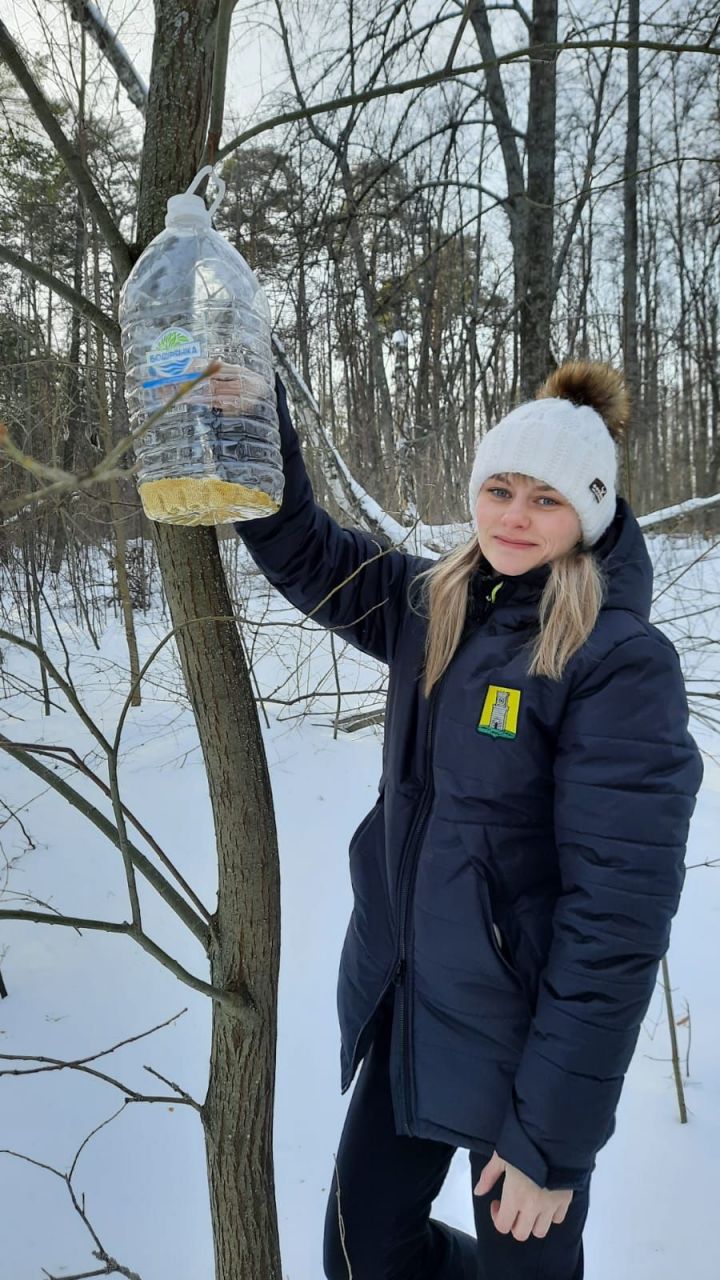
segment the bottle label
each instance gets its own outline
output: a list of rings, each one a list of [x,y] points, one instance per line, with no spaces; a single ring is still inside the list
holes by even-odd
[[[147,368],[148,376],[143,382],[143,387],[148,388],[160,387],[172,383],[197,378],[203,370],[188,372],[189,367],[194,360],[206,360],[206,353],[203,349],[203,344],[184,328],[173,326],[163,331],[147,355]]]

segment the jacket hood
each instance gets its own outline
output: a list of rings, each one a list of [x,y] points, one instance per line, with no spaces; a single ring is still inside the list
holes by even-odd
[[[646,542],[636,518],[625,499],[618,497],[615,517],[609,528],[593,550],[601,562],[607,578],[607,589],[604,608],[622,609],[634,613],[645,621],[649,620],[652,602],[653,580],[653,568]]]
[[[624,498],[617,498],[614,520],[592,549],[604,572],[606,585],[603,609],[625,609],[648,622],[652,601],[653,569],[645,540],[635,515]],[[469,585],[468,620],[479,620],[485,611],[483,606],[490,583],[503,582],[495,598],[495,607],[509,608],[519,619],[534,611],[550,571],[546,563],[523,574],[503,577],[495,572],[484,558],[479,568],[471,577]]]

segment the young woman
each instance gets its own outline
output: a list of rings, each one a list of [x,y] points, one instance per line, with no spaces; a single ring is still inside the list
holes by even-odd
[[[287,488],[275,516],[235,526],[264,574],[299,609],[390,667],[382,770],[377,801],[352,838],[349,854],[354,906],[342,954],[338,987],[343,1091],[363,1062],[346,1118],[327,1210],[324,1271],[330,1280],[580,1280],[583,1275],[582,1235],[596,1155],[615,1130],[615,1111],[679,902],[688,828],[703,770],[691,735],[682,677],[675,649],[649,622],[653,572],[641,531],[626,502],[616,496],[616,445],[628,411],[621,376],[603,364],[569,362],[552,375],[534,400],[511,411],[480,442],[470,481],[473,538],[435,563],[381,548],[365,533],[340,528],[314,501],[281,383],[277,388]],[[477,1240],[429,1218],[456,1148],[469,1149]]]

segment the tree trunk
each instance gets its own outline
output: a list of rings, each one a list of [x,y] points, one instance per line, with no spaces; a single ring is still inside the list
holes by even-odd
[[[82,422],[82,403],[83,393],[80,370],[81,328],[82,318],[79,310],[73,310],[70,321],[71,336],[66,381],[67,404],[63,453],[60,466],[67,472],[74,472],[76,450]],[[86,213],[84,197],[78,189],[75,195],[75,236],[73,260],[73,287],[76,293],[83,294],[84,263],[87,244]],[[79,157],[84,164],[86,157],[85,108],[86,74],[85,33],[83,29],[80,44],[80,73],[76,143]],[[63,502],[61,498],[55,514],[50,570],[55,576],[59,573],[65,553],[67,540]]]
[[[215,1249],[216,1280],[282,1280],[273,1183],[272,1144],[277,976],[279,952],[279,868],[268,768],[239,631],[231,619],[232,607],[214,529],[155,525],[155,542],[174,627],[187,688],[194,712],[207,773],[217,844],[219,887],[211,965],[212,981],[229,991],[247,991],[253,1015],[237,1018],[215,1004],[209,1084],[203,1112]],[[147,112],[138,211],[140,249],[163,227],[166,198],[187,187],[200,164],[208,121],[217,0],[155,0],[156,28]]]
[[[624,175],[624,187],[623,346],[625,379],[632,405],[630,426],[636,434],[641,472],[644,452],[640,432],[642,418],[639,401],[639,386],[637,315],[638,223],[637,202],[637,179],[640,117],[639,55],[637,47],[628,51],[628,103]],[[639,28],[639,0],[630,0],[628,8],[629,40],[637,40]],[[625,450],[625,491],[628,501],[633,502],[633,478],[628,443]]]
[[[338,154],[338,165],[348,210],[348,235],[362,292],[366,318],[370,369],[377,399],[377,411],[381,436],[384,448],[383,461],[388,483],[380,490],[384,498],[394,490],[395,451],[394,447],[392,402],[385,369],[382,337],[377,318],[377,301],[376,292],[363,243],[353,179],[349,164],[344,154]]]
[[[524,288],[520,306],[521,392],[523,399],[531,399],[551,368],[551,349],[550,330],[553,299],[553,244],[556,131],[556,61],[553,55],[530,60],[530,86],[527,133],[527,210],[524,227],[525,241]],[[530,45],[556,42],[557,38],[557,0],[534,0]]]
[[[486,92],[487,100],[498,137],[506,175],[507,195],[505,206],[509,222],[509,230],[513,253],[514,293],[513,328],[514,344],[517,348],[519,329],[517,317],[525,297],[527,265],[527,204],[522,162],[517,143],[517,133],[510,116],[499,66],[494,61],[496,56],[487,5],[481,0],[475,0],[470,12],[470,19],[477,38],[482,60],[490,64],[485,70]],[[514,400],[518,365],[516,357],[513,361],[513,380],[510,398]]]
[[[210,791],[218,855],[218,907],[213,921],[217,938],[211,952],[211,981],[221,989],[247,992],[254,1007],[254,1018],[241,1018],[215,1003],[208,1091],[203,1109],[217,1280],[281,1280],[273,1180],[272,1121],[275,1063],[276,992],[279,957],[279,870],[269,776],[251,684],[235,622],[194,622],[190,620],[233,615],[214,529],[184,529],[167,525],[155,525],[155,541],[174,626],[183,626],[177,638],[186,684],[193,703]]]
[[[124,516],[120,500],[120,488],[118,478],[109,480],[109,505],[112,534],[113,556],[119,599],[128,650],[131,693],[131,705],[136,707],[141,705],[140,667],[132,601],[129,587],[127,569],[127,542]],[[95,328],[95,339],[97,359],[97,409],[102,445],[107,456],[113,447],[111,424],[108,409],[109,402],[105,364],[105,342],[101,332]],[[94,301],[100,310],[102,305],[100,285],[99,243],[97,227],[93,221],[92,249],[93,263]]]

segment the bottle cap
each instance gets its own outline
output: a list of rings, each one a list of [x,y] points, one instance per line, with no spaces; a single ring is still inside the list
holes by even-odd
[[[203,227],[211,226],[211,220],[224,195],[226,185],[211,165],[205,165],[197,174],[185,192],[172,197],[168,201],[165,222],[165,226],[175,225],[181,221],[190,222]],[[192,193],[205,175],[216,184],[217,194],[209,209],[206,206],[203,198]]]
[[[199,226],[207,227],[211,225],[211,218],[210,213],[201,197],[191,194],[183,193],[170,197],[167,203],[167,210],[165,220],[165,226],[175,225],[179,222],[192,222]]]

